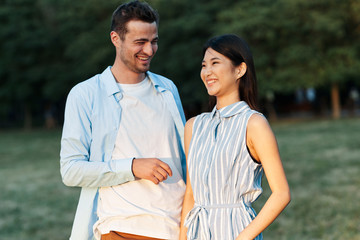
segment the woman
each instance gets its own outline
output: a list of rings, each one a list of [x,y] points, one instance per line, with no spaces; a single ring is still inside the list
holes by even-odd
[[[210,39],[204,46],[201,76],[209,95],[216,97],[216,105],[211,113],[204,113],[189,120],[185,127],[185,150],[187,157],[187,186],[183,205],[181,231],[180,239],[223,240],[234,239],[239,240],[262,239],[261,232],[273,222],[290,201],[290,192],[279,154],[278,148],[275,137],[266,119],[256,109],[257,97],[256,78],[252,55],[245,41],[235,35],[223,35]],[[261,179],[264,170],[272,193],[257,216],[250,205],[262,194]]]

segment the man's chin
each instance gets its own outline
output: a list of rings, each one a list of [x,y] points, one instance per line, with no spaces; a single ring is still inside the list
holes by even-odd
[[[149,72],[150,66],[146,66],[145,68],[145,66],[141,68],[136,69],[138,70],[138,73],[146,73],[148,70]]]

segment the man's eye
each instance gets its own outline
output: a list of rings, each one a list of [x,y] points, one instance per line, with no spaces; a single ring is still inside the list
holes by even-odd
[[[140,45],[144,45],[146,43],[143,41],[138,41],[136,42],[135,43],[135,44]]]

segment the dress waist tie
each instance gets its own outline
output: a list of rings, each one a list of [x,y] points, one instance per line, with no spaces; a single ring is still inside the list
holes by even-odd
[[[210,228],[208,220],[208,209],[223,208],[247,208],[252,205],[242,202],[234,204],[220,204],[202,205],[195,203],[193,208],[187,215],[184,224],[188,229],[187,236],[188,240],[210,240],[211,235]],[[200,227],[202,230],[199,236],[199,229]]]

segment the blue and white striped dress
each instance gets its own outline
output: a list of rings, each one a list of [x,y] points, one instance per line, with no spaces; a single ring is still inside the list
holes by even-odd
[[[191,240],[231,240],[235,239],[238,235],[254,218],[256,214],[251,205],[262,193],[261,182],[262,174],[263,170],[261,164],[256,163],[250,155],[246,145],[246,129],[248,120],[251,115],[258,112],[251,110],[245,102],[241,101],[225,107],[219,110],[215,109],[210,113],[204,113],[196,117],[193,126],[192,138],[189,149],[188,158],[188,167],[191,185],[193,190],[195,203],[194,207],[188,214],[184,223],[188,228],[187,238]],[[261,233],[256,239],[257,240],[262,239]]]

